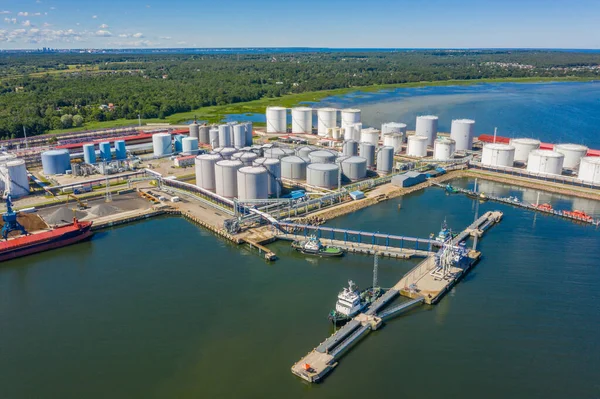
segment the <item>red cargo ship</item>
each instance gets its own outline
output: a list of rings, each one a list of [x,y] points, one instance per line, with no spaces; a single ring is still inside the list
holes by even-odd
[[[91,230],[92,222],[81,222],[74,218],[73,223],[50,230],[12,238],[0,242],[0,261],[4,261],[52,249],[58,248],[79,242],[88,238],[93,234]]]

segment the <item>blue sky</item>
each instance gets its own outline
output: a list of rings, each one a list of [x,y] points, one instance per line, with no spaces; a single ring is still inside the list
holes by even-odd
[[[349,47],[380,48],[498,48],[506,47],[549,48],[600,48],[600,1],[582,0],[506,0],[502,1],[468,0],[319,0],[292,1],[274,0],[173,0],[169,1],[139,0],[0,0],[0,49],[53,47],[58,48],[181,47]]]

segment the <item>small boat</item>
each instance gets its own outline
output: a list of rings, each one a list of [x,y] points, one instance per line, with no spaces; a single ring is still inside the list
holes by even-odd
[[[533,207],[541,211],[552,212],[553,210],[552,206],[551,205],[547,203],[542,203],[544,204],[532,204]]]
[[[335,308],[328,314],[328,319],[337,325],[344,324],[367,307],[383,294],[383,290],[379,287],[372,287],[361,291],[355,283],[350,279],[348,282],[348,287],[345,287],[342,292],[339,293]]]
[[[442,224],[441,229],[438,234],[435,240],[439,242],[444,243],[453,238],[457,235],[453,234],[451,230],[448,228],[445,218]]]
[[[291,247],[304,254],[321,256],[322,257],[333,257],[342,256],[345,251],[338,247],[333,246],[323,245],[320,241],[316,236],[311,236],[306,240],[292,241]]]
[[[583,211],[577,210],[573,210],[575,211],[563,211],[562,213],[568,217],[589,222],[593,222],[593,218],[589,215],[587,214]]]
[[[445,187],[446,192],[451,193],[457,193],[460,192],[451,185],[452,184],[447,184]]]

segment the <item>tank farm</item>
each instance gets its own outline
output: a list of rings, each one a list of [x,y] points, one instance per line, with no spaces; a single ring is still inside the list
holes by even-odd
[[[469,119],[452,119],[450,132],[439,132],[437,115],[418,116],[415,121],[390,121],[378,126],[363,126],[360,109],[347,109],[273,106],[266,108],[266,127],[257,128],[250,122],[234,122],[212,125],[193,123],[185,126],[111,130],[58,135],[58,143],[50,145],[46,136],[28,143],[17,140],[0,156],[0,185],[13,201],[6,214],[13,217],[11,226],[23,226],[31,233],[60,228],[75,219],[92,222],[92,231],[159,215],[178,215],[202,226],[225,240],[244,246],[268,262],[278,261],[278,255],[268,245],[276,240],[289,241],[308,253],[310,244],[315,245],[314,254],[325,255],[324,247],[365,255],[365,262],[373,263],[375,276],[378,257],[421,259],[409,273],[397,276],[397,283],[349,318],[344,325],[304,354],[298,353],[298,361],[291,366],[292,374],[311,383],[323,380],[355,344],[389,320],[419,306],[434,306],[482,259],[477,244],[504,217],[501,211],[489,211],[477,216],[469,226],[456,226],[457,235],[444,226],[438,237],[410,237],[397,232],[364,231],[329,227],[327,221],[402,195],[432,187],[484,201],[498,202],[599,227],[600,221],[578,209],[554,209],[553,204],[487,195],[477,183],[487,180],[600,201],[600,152],[575,143],[544,143],[528,137],[508,138],[490,134],[476,134],[476,121]],[[465,177],[476,179],[473,189],[453,187],[452,180]]]

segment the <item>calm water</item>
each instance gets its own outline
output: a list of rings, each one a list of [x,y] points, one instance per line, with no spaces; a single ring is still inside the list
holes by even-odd
[[[572,142],[584,144],[594,148],[600,148],[600,82],[570,83],[561,83],[520,84],[516,83],[484,84],[461,86],[410,88],[402,88],[372,93],[357,92],[342,96],[329,97],[318,103],[310,104],[315,107],[329,106],[340,107],[356,107],[362,109],[362,120],[364,125],[378,127],[384,122],[399,121],[407,123],[410,130],[414,130],[416,116],[426,114],[439,115],[439,131],[449,132],[452,119],[468,118],[476,120],[475,134],[492,133],[497,126],[499,135],[511,137],[533,137],[548,142]],[[265,115],[255,115],[231,115],[228,120],[251,120],[265,123]]]
[[[437,307],[423,307],[388,323],[381,331],[374,332],[346,356],[323,384],[309,386],[290,374],[290,366],[331,332],[326,316],[334,303],[336,294],[350,277],[364,287],[371,282],[372,258],[352,254],[342,259],[310,259],[291,252],[284,242],[272,245],[281,259],[271,265],[240,247],[232,246],[180,218],[157,219],[99,233],[90,242],[10,262],[0,267],[0,398],[348,398],[374,394],[385,395],[479,398],[597,398],[600,393],[597,371],[600,366],[600,303],[598,294],[600,233],[594,228],[497,204],[483,203],[478,210],[499,209],[505,212],[504,222],[490,230],[480,245],[485,258]],[[472,222],[476,208],[474,201],[433,188],[337,219],[330,224],[425,237],[436,231],[444,218],[456,229]],[[396,282],[416,261],[380,260],[380,282],[386,287]],[[455,184],[473,184],[465,180]]]

